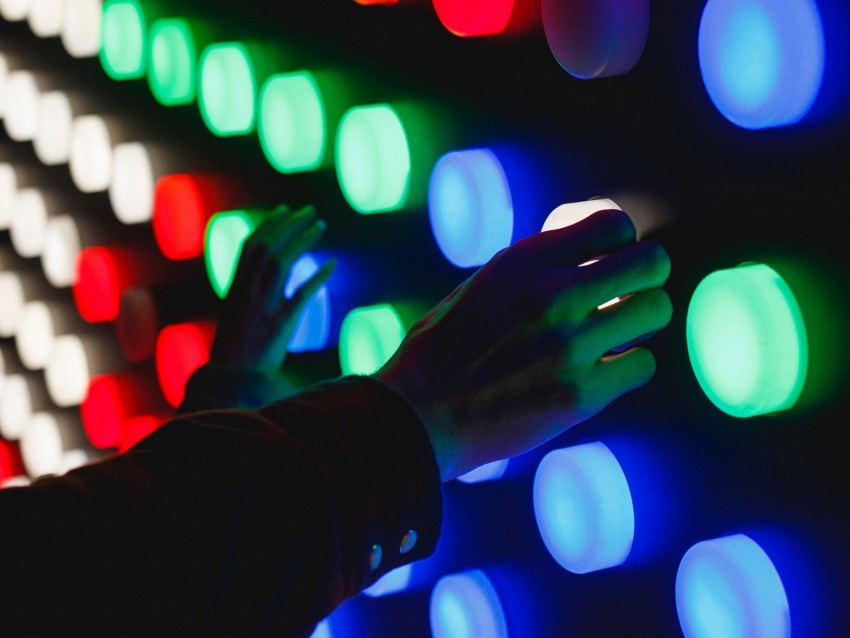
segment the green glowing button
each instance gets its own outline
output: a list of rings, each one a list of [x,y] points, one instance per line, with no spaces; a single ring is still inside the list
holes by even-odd
[[[365,214],[399,210],[405,206],[410,188],[411,176],[411,157],[406,134],[399,116],[393,108],[385,103],[351,109],[343,117],[339,125],[336,153],[337,176],[344,195],[354,209]]]
[[[248,50],[242,43],[231,42],[209,45],[202,54],[200,64],[199,107],[203,119],[209,130],[221,137],[248,134],[254,129],[256,118],[257,88],[255,70]]]
[[[393,307],[387,303],[373,306],[357,308],[351,311],[344,319],[340,330],[339,347],[340,363],[343,374],[372,374],[385,364],[396,351],[401,343],[406,332],[401,319]]]
[[[800,308],[791,290],[779,274],[765,264],[747,264],[732,269],[716,271],[705,278],[694,291],[687,317],[687,341],[691,362],[699,383],[710,400],[727,414],[742,418],[771,413],[791,408],[800,396],[805,382],[808,365],[808,346],[805,326]]]
[[[243,210],[236,210],[218,213],[211,218],[206,229],[204,257],[207,274],[214,291],[222,299],[226,297],[231,287],[244,242],[261,221],[262,215],[256,212]]]
[[[268,160],[275,169],[283,173],[291,173],[315,170],[321,165],[325,155],[327,131],[324,104],[320,90],[311,72],[301,72],[273,75],[266,83],[261,91],[258,127],[261,145]]]
[[[192,102],[196,95],[196,70],[198,63],[197,45],[191,24],[188,20],[180,18],[156,20],[151,27],[150,40],[150,56],[148,78],[151,91],[157,101],[165,106],[185,105]]]
[[[141,3],[136,0],[107,0],[103,5],[101,17],[101,45],[99,53],[101,63],[108,76],[116,80],[139,79],[145,74],[147,59],[146,45],[147,33],[145,17]]]

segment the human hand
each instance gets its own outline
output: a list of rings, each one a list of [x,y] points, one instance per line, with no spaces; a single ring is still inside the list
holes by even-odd
[[[413,327],[394,357],[375,375],[406,398],[423,422],[434,449],[443,481],[450,480],[488,462],[517,455],[534,448],[603,409],[611,400],[648,382],[655,372],[655,357],[647,350],[636,346],[618,354],[606,354],[622,345],[635,343],[668,324],[673,310],[668,295],[660,288],[669,276],[670,260],[662,247],[652,242],[636,242],[635,229],[628,216],[619,211],[602,211],[575,225],[529,237],[499,253]],[[597,307],[615,298],[628,297],[601,311]]]
[[[325,222],[317,219],[316,212],[312,207],[305,207],[293,212],[284,206],[276,208],[254,231],[244,243],[232,286],[226,299],[211,352],[210,362],[274,373],[280,371],[286,356],[287,348],[305,306],[332,274],[335,265],[332,261],[325,264],[288,299],[284,295],[284,288],[293,265],[303,253],[309,251],[318,243],[326,227]]]

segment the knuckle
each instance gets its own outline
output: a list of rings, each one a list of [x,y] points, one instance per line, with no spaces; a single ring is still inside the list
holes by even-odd
[[[636,229],[631,219],[623,210],[614,209],[602,211],[593,217],[602,225],[603,231],[612,236],[625,242],[632,241],[636,238]]]

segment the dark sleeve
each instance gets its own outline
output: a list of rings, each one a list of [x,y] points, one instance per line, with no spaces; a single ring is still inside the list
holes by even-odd
[[[169,423],[127,453],[75,471],[63,477],[38,480],[32,487],[0,490],[0,611],[5,635],[309,636],[316,622],[392,568],[430,555],[439,536],[442,508],[439,474],[427,436],[408,403],[380,382],[368,377],[347,377],[258,410],[218,410],[186,415]]]
[[[248,408],[256,408],[276,402],[302,391],[303,387],[283,371],[273,373],[216,363],[207,363],[199,368],[190,376],[185,388],[185,397],[178,410],[179,414],[215,409]]]

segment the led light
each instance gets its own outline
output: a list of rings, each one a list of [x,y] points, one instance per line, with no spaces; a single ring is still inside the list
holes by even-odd
[[[72,57],[80,58],[97,56],[100,49],[100,28],[102,5],[102,0],[65,0],[65,10],[61,36],[61,40],[66,50]]]
[[[81,247],[81,241],[77,223],[72,215],[58,215],[48,220],[45,235],[43,250],[41,256],[41,262],[45,277],[52,286],[59,288],[68,288],[76,282],[76,263]]]
[[[314,631],[309,638],[334,638],[332,633],[329,622],[326,620],[319,623]]]
[[[271,165],[281,173],[292,173],[314,170],[320,167],[325,157],[327,142],[327,130],[325,108],[320,89],[312,72],[300,72],[274,75],[267,80],[260,94],[260,114],[258,122],[258,132],[263,151]]]
[[[155,165],[155,159],[151,150],[144,144],[136,142],[118,144],[114,147],[112,157],[112,179],[109,189],[109,198],[116,218],[124,224],[144,223],[150,221],[153,215],[155,184],[165,171]]]
[[[0,306],[0,337],[10,337],[15,334],[22,309],[25,302],[25,295],[23,283],[18,273],[10,271],[0,272],[0,298],[2,302]]]
[[[237,203],[239,196],[229,183],[223,178],[198,174],[175,174],[162,177],[155,185],[154,196],[153,230],[159,248],[166,257],[173,260],[183,260],[199,257],[203,254],[205,233],[207,225],[212,216],[219,211],[233,209]]]
[[[0,403],[0,435],[7,440],[18,440],[25,430],[34,411],[38,409],[38,398],[39,390],[31,377],[18,374],[14,374],[5,377],[3,399]]]
[[[94,323],[114,320],[118,315],[121,293],[133,285],[133,279],[130,267],[125,256],[120,251],[104,247],[90,247],[80,251],[77,266],[77,280],[73,286],[74,301],[80,314],[86,321]]]
[[[38,158],[44,165],[55,165],[67,163],[70,157],[71,139],[71,133],[73,121],[73,113],[71,104],[67,95],[61,91],[50,91],[41,94],[38,104],[36,129],[33,141],[33,147]]]
[[[108,374],[91,377],[86,396],[81,405],[80,412],[83,427],[89,441],[95,448],[105,449],[118,447],[121,442],[125,422],[132,417],[137,416],[159,407],[155,401],[154,394],[144,378],[126,374]]]
[[[492,638],[507,638],[508,634],[506,619],[498,594],[488,577],[481,570],[473,570],[444,577],[437,582],[432,593],[430,603],[430,619],[433,638],[466,638],[481,636]]]
[[[30,10],[31,0],[0,0],[0,15],[6,20],[10,22],[25,20]]]
[[[21,452],[24,464],[29,474],[33,477],[58,474],[63,474],[65,467],[65,453],[83,443],[79,424],[66,415],[60,415],[47,412],[39,412],[32,416],[21,439]]]
[[[400,0],[355,0],[356,3],[362,5],[366,6],[381,5],[388,5],[397,4]]]
[[[498,251],[510,245],[514,226],[514,214],[510,188],[507,178],[496,155],[486,148],[450,153],[442,157],[433,169],[429,190],[429,213],[432,230],[438,245],[449,261],[460,267],[471,267],[483,265]]]
[[[709,0],[704,9],[699,30],[699,61],[703,80],[712,102],[729,121],[743,128],[758,129],[795,124],[807,114],[820,92],[825,66],[825,42],[823,26],[817,4],[814,0]]]
[[[717,271],[706,277],[696,289],[691,300],[687,317],[687,342],[691,363],[700,386],[712,402],[727,414],[743,418],[786,410],[795,404],[804,387],[808,366],[808,340],[802,313],[792,291],[778,273],[765,264],[744,264],[736,268]]]
[[[163,424],[168,421],[169,417],[163,414],[155,415],[143,415],[129,418],[123,423],[120,441],[119,442],[119,452],[125,452],[158,429]]]
[[[87,450],[79,449],[72,449],[64,452],[61,463],[58,468],[57,475],[63,475],[73,470],[88,464],[94,459]]]
[[[61,312],[57,307],[52,307],[42,301],[31,301],[25,304],[21,312],[21,317],[15,338],[17,351],[24,366],[31,370],[39,370],[44,368],[49,360],[55,334],[54,325],[54,314]]]
[[[109,188],[112,178],[112,155],[113,137],[104,118],[94,115],[87,115],[76,118],[72,125],[69,164],[72,180],[79,190],[86,193],[104,191]]]
[[[13,141],[30,141],[34,138],[37,127],[37,120],[38,104],[40,93],[36,77],[32,72],[22,70],[9,72],[4,89],[4,116],[3,120],[6,132]]]
[[[686,638],[791,638],[791,620],[788,600],[781,578],[769,557],[759,545],[746,535],[738,534],[699,543],[690,548],[681,561],[676,580],[676,601],[680,624]]]
[[[247,47],[239,42],[212,44],[203,51],[200,62],[199,104],[202,117],[209,130],[219,136],[243,135],[251,132],[255,128],[258,79],[254,63]]]
[[[31,5],[28,20],[31,30],[38,36],[44,38],[59,36],[61,32],[64,19],[64,0],[31,0]]]
[[[388,572],[371,586],[363,590],[364,594],[372,598],[376,598],[386,596],[406,590],[411,580],[413,566],[408,564]]]
[[[21,457],[18,443],[0,440],[0,479],[1,487],[5,488],[13,486],[7,483],[12,478],[23,478],[25,471]]]
[[[103,5],[101,20],[101,37],[100,60],[103,67],[108,76],[115,80],[137,79],[144,76],[147,63],[147,26],[143,6],[136,0],[106,0]]]
[[[409,193],[411,180],[411,157],[406,133],[398,113],[387,103],[350,109],[343,117],[339,125],[336,149],[336,162],[337,176],[345,198],[354,209],[365,214],[398,210],[404,207]]]
[[[562,67],[573,76],[583,79],[588,79],[621,75],[630,72],[638,62],[646,44],[650,22],[650,0],[609,0],[605,3],[594,0],[542,0],[543,25],[548,43],[553,54]]]
[[[207,274],[212,287],[218,297],[224,299],[230,290],[244,243],[260,222],[263,216],[256,211],[236,210],[219,213],[211,218],[206,228],[204,257]]]
[[[516,5],[516,0],[432,0],[438,17],[444,26],[453,34],[464,37],[500,34],[506,30],[509,24]]]
[[[80,405],[86,396],[90,380],[93,376],[120,369],[124,364],[116,350],[114,342],[110,335],[103,333],[66,334],[56,337],[45,373],[47,391],[50,397],[57,406],[68,407]]]
[[[196,84],[196,70],[198,66],[198,48],[191,21],[181,18],[159,19],[152,24],[150,32],[150,56],[148,78],[151,91],[157,101],[166,106],[186,105],[195,100],[197,91]]]
[[[156,346],[156,366],[158,379],[164,396],[171,406],[177,408],[182,402],[185,395],[185,387],[192,373],[208,361],[215,330],[214,324],[210,322],[190,322],[167,326],[160,332]]]
[[[463,483],[470,484],[500,479],[506,471],[509,464],[509,459],[503,460],[495,461],[481,466],[472,471],[458,477],[457,480]]]
[[[48,216],[48,210],[55,210],[56,202],[51,202],[48,206],[48,200],[40,190],[32,188],[27,188],[19,191],[12,209],[10,232],[10,236],[13,247],[20,256],[27,258],[40,256],[44,248]]]
[[[348,313],[342,323],[339,340],[340,363],[343,374],[372,374],[384,365],[396,351],[404,338],[406,331],[401,319],[395,309],[390,304],[380,304],[374,306],[357,308]]]
[[[289,352],[301,352],[322,350],[327,344],[330,331],[330,302],[327,286],[322,286],[304,307],[288,347]],[[301,256],[293,265],[288,279],[285,285],[284,294],[288,299],[292,297],[302,285],[308,281],[320,268],[314,256],[308,253]]]
[[[541,233],[574,225],[596,213],[603,210],[622,210],[618,204],[609,199],[602,198],[580,202],[570,203],[561,205],[551,212],[545,221]]]
[[[634,537],[635,521],[633,505],[628,482],[617,459],[604,444],[596,442],[553,451],[546,455],[539,465],[535,475],[533,491],[534,510],[539,530],[549,552],[562,567],[574,573],[583,574],[620,565],[628,558]]]

